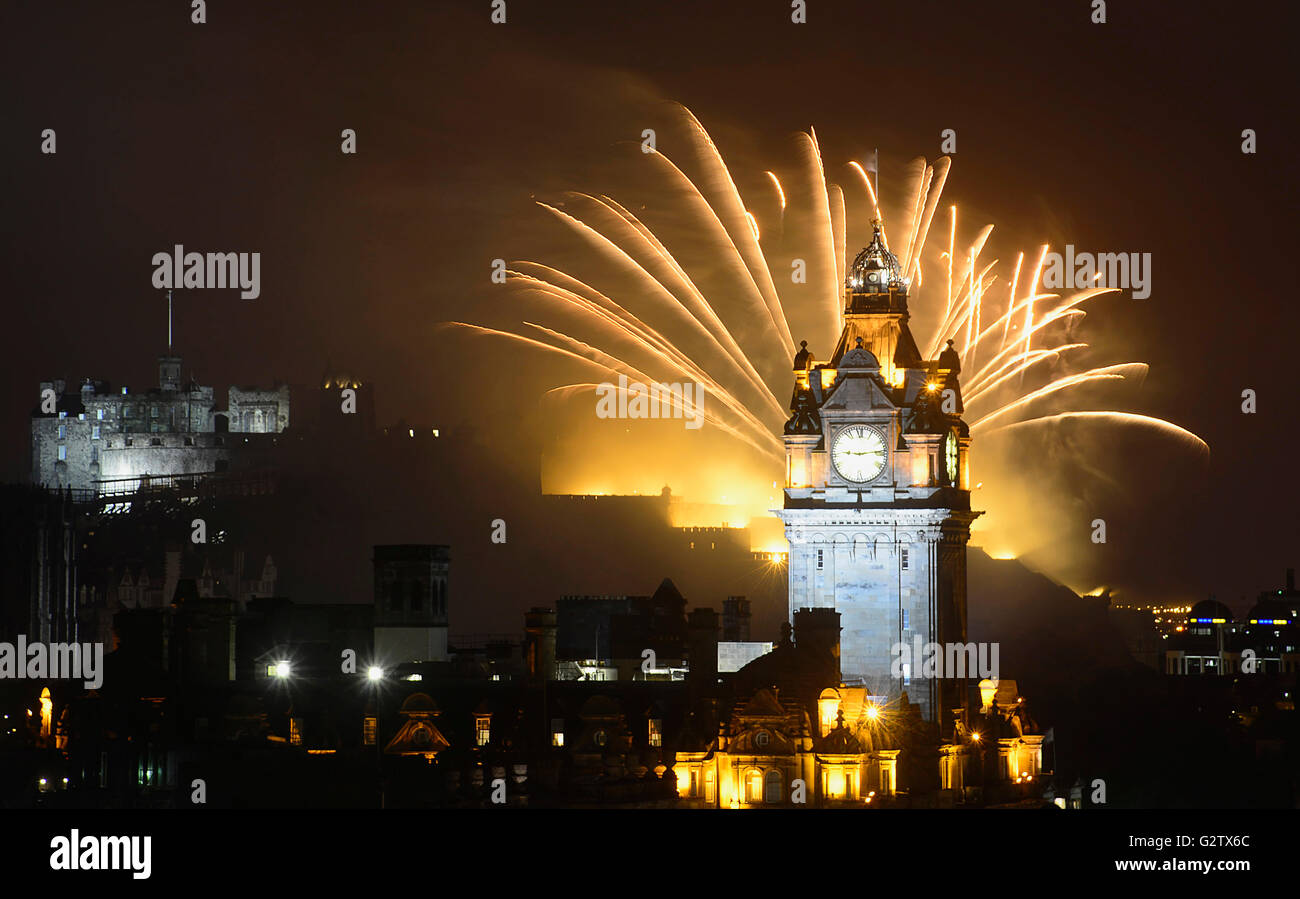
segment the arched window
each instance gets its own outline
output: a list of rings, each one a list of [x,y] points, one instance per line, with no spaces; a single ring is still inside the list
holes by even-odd
[[[762,802],[763,780],[763,775],[760,769],[752,768],[746,774],[745,802],[752,804],[756,804]]]
[[[783,783],[783,777],[780,769],[773,769],[767,772],[766,779],[766,802],[771,803],[782,803],[784,794]]]

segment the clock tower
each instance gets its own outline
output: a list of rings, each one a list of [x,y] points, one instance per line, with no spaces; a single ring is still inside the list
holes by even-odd
[[[844,288],[844,328],[829,362],[817,364],[805,341],[795,359],[791,416],[784,429],[787,468],[783,508],[777,511],[788,539],[790,617],[800,608],[835,608],[841,618],[841,671],[844,682],[864,684],[870,693],[896,700],[905,692],[928,721],[941,722],[966,702],[965,678],[924,676],[922,656],[901,654],[899,646],[966,643],[966,549],[972,521],[982,513],[970,511],[969,428],[961,419],[960,360],[950,341],[937,360],[923,360],[908,327],[908,285],[876,222],[873,239],[849,267]]]

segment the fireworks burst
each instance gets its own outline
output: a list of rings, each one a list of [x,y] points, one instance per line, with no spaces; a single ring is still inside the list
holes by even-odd
[[[659,235],[612,197],[571,191],[562,203],[537,205],[571,232],[620,283],[606,290],[539,262],[517,261],[508,273],[508,284],[579,325],[574,334],[527,320],[517,332],[457,322],[452,326],[513,341],[577,361],[612,380],[621,375],[645,383],[685,380],[703,383],[712,400],[703,417],[709,423],[783,468],[782,424],[789,414],[779,397],[789,392],[789,362],[797,348],[773,272],[791,263],[769,257],[760,241],[762,232],[783,236],[796,199],[773,171],[764,171],[756,207],[778,209],[765,227],[744,200],[723,157],[695,115],[678,106],[690,136],[686,146],[696,181],[663,152],[649,152],[641,160],[672,192],[677,220],[690,219],[694,246],[703,238],[715,250],[713,283],[721,266],[722,287],[710,296]],[[802,182],[812,186],[804,207],[813,239],[807,265],[823,336],[837,336],[842,326],[847,239],[846,189],[864,200],[900,264],[914,312],[929,303],[938,324],[921,343],[932,360],[949,338],[960,355],[966,419],[975,435],[1078,420],[1095,426],[1140,426],[1209,451],[1201,438],[1166,420],[1124,411],[1074,407],[1088,397],[1086,387],[1104,382],[1141,381],[1148,368],[1143,362],[1119,362],[1071,372],[1069,360],[1089,345],[1070,338],[1086,314],[1084,306],[1116,289],[1099,287],[1062,295],[1039,292],[1047,244],[1029,256],[1019,253],[1009,279],[997,275],[998,260],[982,258],[994,226],[984,225],[969,242],[961,242],[957,207],[939,208],[951,160],[917,161],[915,180],[895,220],[884,223],[877,186],[861,163],[846,162],[847,188],[829,181],[815,130],[798,134]],[[926,252],[937,217],[945,226],[945,246],[933,257]],[[596,383],[558,385],[551,392],[565,395],[596,388]],[[939,298],[921,299],[925,282],[942,287],[942,315],[938,314]],[[627,308],[635,297],[641,316]],[[718,309],[730,309],[730,323]]]

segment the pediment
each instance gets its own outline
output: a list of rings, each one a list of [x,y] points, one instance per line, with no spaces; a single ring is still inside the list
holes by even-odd
[[[836,410],[856,411],[875,410],[894,410],[898,408],[877,378],[864,374],[842,374],[835,381],[821,407],[821,411]]]
[[[731,741],[728,752],[733,755],[739,754],[760,755],[793,755],[796,751],[796,746],[793,740],[780,730],[759,725],[749,727]]]
[[[406,722],[384,749],[386,754],[405,755],[418,755],[430,757],[449,747],[449,743],[434,724],[426,718],[415,718]]]

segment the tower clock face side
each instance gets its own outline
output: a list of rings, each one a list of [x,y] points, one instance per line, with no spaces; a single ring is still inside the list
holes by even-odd
[[[886,441],[882,433],[876,428],[863,425],[853,425],[841,429],[832,440],[831,461],[837,473],[846,480],[857,483],[864,483],[875,479],[884,469],[887,459]]]
[[[958,440],[955,432],[949,430],[945,442],[945,468],[949,484],[956,486],[958,482]]]

